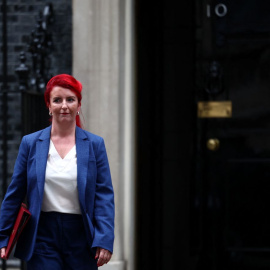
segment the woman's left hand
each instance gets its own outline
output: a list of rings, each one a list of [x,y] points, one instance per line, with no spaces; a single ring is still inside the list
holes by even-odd
[[[105,249],[98,247],[96,251],[96,254],[95,259],[98,259],[97,264],[98,267],[103,266],[101,265],[107,264],[110,260],[112,255],[111,252]]]

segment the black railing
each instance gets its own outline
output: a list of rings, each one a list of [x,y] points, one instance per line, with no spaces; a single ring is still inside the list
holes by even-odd
[[[20,52],[20,59],[21,63],[16,69],[16,73],[18,74],[19,80],[19,90],[21,102],[21,121],[22,125],[21,128],[21,132],[22,136],[36,131],[48,126],[49,122],[48,110],[45,105],[43,92],[44,88],[39,84],[40,87],[36,87],[36,84],[32,85],[33,86],[29,85],[29,68],[25,65],[26,57],[24,52]],[[32,80],[34,80],[32,76]]]

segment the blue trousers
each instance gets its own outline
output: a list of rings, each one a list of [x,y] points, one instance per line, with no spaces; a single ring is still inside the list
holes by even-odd
[[[32,258],[27,263],[27,270],[97,270],[97,262],[94,258],[95,254],[90,248],[87,242],[83,221],[81,215],[52,212],[42,212],[40,218],[38,229],[36,242]]]

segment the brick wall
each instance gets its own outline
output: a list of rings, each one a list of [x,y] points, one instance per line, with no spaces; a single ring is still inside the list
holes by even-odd
[[[16,158],[21,137],[21,94],[11,92],[18,90],[18,79],[15,70],[19,63],[19,53],[25,50],[27,59],[26,63],[30,69],[32,68],[31,55],[27,50],[27,45],[30,41],[31,30],[35,30],[36,20],[40,11],[42,12],[47,3],[53,3],[54,20],[51,26],[53,45],[53,49],[50,58],[51,63],[50,74],[55,75],[61,73],[66,73],[71,74],[72,66],[72,0],[66,0],[42,1],[40,0],[7,0],[7,7],[8,63],[8,132],[8,181],[9,183],[14,164]],[[2,95],[0,95],[0,181],[0,200],[5,192],[2,189],[2,162],[3,158],[2,153],[2,125],[3,121],[2,114]],[[2,64],[3,55],[2,42],[2,5],[0,5],[1,9],[0,16],[0,40],[1,44],[0,63],[0,86],[3,79]]]

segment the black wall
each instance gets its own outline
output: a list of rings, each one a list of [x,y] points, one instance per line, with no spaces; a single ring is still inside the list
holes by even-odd
[[[189,249],[189,202],[190,190],[193,168],[193,143],[195,126],[194,71],[194,55],[195,39],[193,18],[194,9],[192,1],[156,1],[152,5],[148,1],[138,0],[136,13],[137,41],[137,55],[138,101],[137,108],[138,112],[137,119],[138,132],[137,137],[138,148],[137,211],[138,220],[137,229],[137,269],[192,269],[191,256]]]
[[[71,73],[72,57],[72,37],[71,33],[72,29],[72,0],[66,0],[43,1],[37,0],[7,0],[7,31],[8,53],[8,75],[9,89],[11,90],[16,89],[17,85],[13,83],[17,81],[17,77],[15,73],[15,69],[19,63],[19,53],[22,51],[27,51],[27,45],[30,41],[31,35],[31,31],[35,29],[37,19],[39,12],[43,12],[44,7],[49,3],[53,3],[54,17],[54,21],[51,26],[53,42],[53,50],[51,60],[51,73],[54,75],[61,73]],[[3,55],[2,46],[2,6],[1,4],[0,21],[0,37],[1,43],[0,66],[0,81],[2,81],[2,59]],[[31,67],[31,54],[27,52],[27,64]]]

